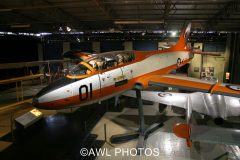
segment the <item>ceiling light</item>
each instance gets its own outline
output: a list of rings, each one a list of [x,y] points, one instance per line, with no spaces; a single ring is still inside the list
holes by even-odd
[[[66,26],[66,29],[69,33],[71,30],[72,29],[68,26]]]
[[[172,31],[171,34],[172,37],[175,37],[177,35],[177,31]]]
[[[162,20],[120,20],[118,21],[114,21],[115,24],[161,24],[165,22]]]

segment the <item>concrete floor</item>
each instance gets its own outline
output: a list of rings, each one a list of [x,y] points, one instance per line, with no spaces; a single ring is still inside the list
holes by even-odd
[[[184,117],[180,114],[176,114],[169,108],[166,109],[166,114],[160,114],[158,111],[158,103],[153,105],[144,105],[144,111],[146,124],[150,125],[155,122],[163,122],[164,126],[160,128],[151,134],[148,138],[146,142],[146,148],[158,148],[160,152],[160,155],[156,157],[152,156],[151,157],[147,156],[123,156],[119,155],[115,158],[115,148],[123,148],[128,149],[135,148],[138,140],[135,140],[120,144],[111,144],[109,139],[113,135],[132,132],[136,131],[138,128],[138,122],[137,109],[131,108],[126,108],[120,113],[111,112],[107,112],[93,129],[91,133],[99,134],[98,139],[104,140],[104,123],[107,127],[107,143],[101,148],[107,148],[110,155],[114,156],[114,159],[122,160],[127,158],[134,159],[199,159],[216,159],[220,160],[231,159],[240,159],[240,151],[238,146],[230,146],[224,145],[195,142],[191,148],[188,148],[184,139],[177,138],[172,132],[172,126],[179,122],[185,122]],[[105,155],[97,157],[98,160],[103,160],[113,158]]]

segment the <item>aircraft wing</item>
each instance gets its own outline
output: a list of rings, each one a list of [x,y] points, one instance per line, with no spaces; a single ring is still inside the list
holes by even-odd
[[[146,91],[141,91],[141,95],[143,100],[146,100],[168,105],[174,106],[186,109],[187,107],[187,102],[188,96],[190,99],[190,103],[192,110],[205,115],[208,115],[214,118],[220,117],[224,119],[227,117],[235,116],[239,116],[240,114],[240,98],[225,96],[213,94],[196,92],[197,93],[176,93],[168,92]],[[123,95],[131,97],[136,97],[136,95],[135,91],[131,90],[122,94]]]
[[[164,76],[157,75],[153,75],[151,76],[147,76],[149,77],[143,79],[139,79],[139,83],[150,86],[154,86],[171,87],[194,92],[199,92],[215,94],[229,96],[236,97],[240,97],[240,85],[234,85],[221,83],[203,80],[198,79],[194,78],[180,76],[172,75],[162,75]]]
[[[141,96],[142,100],[145,100],[159,103],[167,105],[175,106],[186,109],[185,108],[185,106],[187,99],[188,94],[186,93],[174,93],[166,92],[148,91],[141,91]],[[122,95],[130,97],[136,98],[136,94],[134,90],[130,90],[122,94]]]

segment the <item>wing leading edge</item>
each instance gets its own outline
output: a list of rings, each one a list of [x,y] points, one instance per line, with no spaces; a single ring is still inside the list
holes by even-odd
[[[145,85],[152,86],[156,86],[169,87],[178,88],[184,90],[196,92],[200,92],[207,93],[222,95],[236,97],[240,97],[240,86],[238,85],[234,85],[221,83],[209,81],[202,80],[194,78],[180,76],[172,75],[167,75],[161,76],[157,75],[154,75],[150,76],[146,77],[148,78],[140,79],[139,82]]]

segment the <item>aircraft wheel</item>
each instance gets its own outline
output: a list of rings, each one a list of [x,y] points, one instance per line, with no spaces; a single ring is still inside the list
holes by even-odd
[[[219,117],[214,119],[214,123],[217,125],[222,125],[224,123],[224,119]]]

